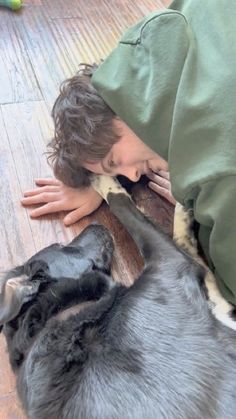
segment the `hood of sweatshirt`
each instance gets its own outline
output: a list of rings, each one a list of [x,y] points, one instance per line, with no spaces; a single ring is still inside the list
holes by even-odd
[[[92,78],[92,83],[106,102],[121,119],[150,147],[168,161],[172,184],[172,191],[177,200],[183,202],[187,194],[201,183],[209,180],[214,177],[236,173],[236,143],[235,139],[236,125],[235,111],[236,107],[236,61],[236,33],[235,29],[236,9],[233,5],[233,0],[226,2],[211,0],[175,0],[170,9],[154,12],[127,30],[121,38],[117,46],[98,68]]]

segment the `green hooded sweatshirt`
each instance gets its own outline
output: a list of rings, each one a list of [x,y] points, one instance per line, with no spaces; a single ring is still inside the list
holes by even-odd
[[[235,0],[176,0],[171,4],[170,9],[154,12],[126,31],[118,45],[93,75],[92,82],[106,102],[113,110],[144,142],[168,161],[173,194],[176,199],[186,207],[193,209],[195,218],[199,225],[199,241],[210,266],[215,274],[221,293],[229,301],[236,305],[236,9]]]

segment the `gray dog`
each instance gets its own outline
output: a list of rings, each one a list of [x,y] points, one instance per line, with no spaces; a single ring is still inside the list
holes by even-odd
[[[36,284],[32,299],[23,303],[18,314],[3,326],[7,340],[11,364],[17,375],[18,393],[29,419],[234,419],[236,415],[236,333],[220,324],[209,311],[203,288],[204,270],[140,213],[130,199],[118,189],[114,191],[109,185],[101,185],[98,179],[96,186],[108,202],[112,211],[127,229],[137,244],[143,256],[145,264],[142,274],[130,288],[115,284],[109,274],[113,249],[112,239],[108,231],[102,226],[92,225],[85,230],[82,235],[66,247],[52,245],[35,256],[23,266],[11,273],[8,277],[24,277],[25,285]],[[89,301],[80,311],[79,303]]]

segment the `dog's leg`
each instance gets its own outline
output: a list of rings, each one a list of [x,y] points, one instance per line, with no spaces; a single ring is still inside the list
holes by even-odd
[[[192,230],[192,224],[193,218],[189,211],[185,210],[181,204],[176,203],[174,215],[174,220],[173,237],[175,242],[179,247],[183,249],[197,261],[202,262],[198,254],[197,241]]]
[[[205,308],[206,304],[201,287],[204,276],[204,269],[196,263],[184,252],[175,245],[173,241],[136,208],[126,191],[123,192],[121,186],[114,181],[111,177],[100,176],[93,179],[93,186],[103,197],[109,204],[111,210],[117,217],[128,231],[136,243],[144,259],[144,272],[154,279],[165,277],[165,287],[172,289],[176,289],[176,283],[180,283],[180,293],[184,292],[191,304],[199,306],[201,303]]]
[[[129,195],[114,178],[107,176],[94,176],[92,183],[93,186],[109,204],[111,210],[126,228],[136,243],[143,256],[145,261],[160,263],[161,260],[165,260],[167,252],[170,259],[177,251],[171,239],[170,239],[156,226],[141,213],[131,199]]]

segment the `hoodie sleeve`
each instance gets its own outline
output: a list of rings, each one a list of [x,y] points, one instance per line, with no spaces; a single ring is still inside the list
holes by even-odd
[[[208,258],[210,266],[214,273],[220,290],[225,299],[236,305],[236,218],[235,214],[236,202],[236,175],[232,176],[226,176],[220,179],[213,180],[206,183],[202,186],[197,198],[194,211],[196,220],[200,223],[199,238],[200,244],[204,243],[203,250]]]
[[[169,139],[175,99],[190,41],[188,25],[184,16],[180,12],[169,10],[165,10],[152,13],[125,32],[117,46],[99,67],[92,77],[92,83],[106,102],[119,117],[148,145],[167,160],[168,156]]]

